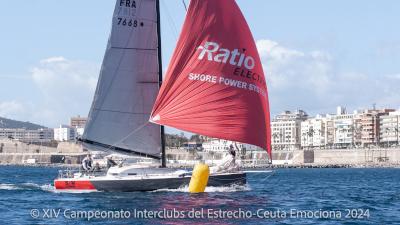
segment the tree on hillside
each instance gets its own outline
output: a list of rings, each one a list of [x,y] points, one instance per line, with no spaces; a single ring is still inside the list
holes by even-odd
[[[193,134],[190,138],[190,141],[193,142],[201,143],[202,141],[200,137],[200,135],[196,134],[194,136]]]
[[[178,147],[182,146],[183,143],[188,142],[188,140],[185,136],[181,134],[182,135],[172,134],[166,134],[165,136],[166,146],[171,147]]]

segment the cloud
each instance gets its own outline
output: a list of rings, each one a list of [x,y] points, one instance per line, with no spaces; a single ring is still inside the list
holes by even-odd
[[[89,91],[94,91],[97,82],[98,70],[98,65],[91,63],[79,61],[74,61],[66,59],[63,57],[54,57],[41,60],[39,65],[35,67],[31,70],[32,74],[33,81],[46,93],[47,91],[54,95],[53,89],[61,89],[65,90],[69,89],[78,89],[83,88],[91,90]],[[60,93],[61,96],[67,93]]]
[[[53,127],[63,122],[66,123],[71,116],[78,114],[86,116],[89,110],[90,104],[92,100],[96,85],[99,72],[99,65],[94,63],[75,60],[70,60],[60,56],[43,59],[31,69],[31,77],[34,84],[41,93],[41,98],[36,104],[36,113],[32,117],[36,120],[45,124]]]
[[[328,52],[321,50],[305,51],[289,48],[271,40],[258,40],[257,45],[265,72],[268,84],[270,101],[272,114],[277,114],[284,110],[304,109],[311,114],[334,112],[336,106],[341,105],[351,109],[370,107],[373,103],[377,103],[378,107],[387,107],[398,108],[400,104],[400,73],[384,74],[370,74],[366,71],[349,70],[345,71],[339,70],[335,62],[340,61]],[[95,89],[100,68],[99,64],[77,60],[71,60],[61,56],[42,59],[31,68],[28,81],[33,88],[28,90],[35,97],[27,96],[28,101],[5,99],[0,99],[0,115],[8,118],[34,122],[51,127],[55,127],[62,123],[68,123],[69,117],[79,114],[84,116],[88,113]]]
[[[67,62],[68,60],[61,56],[55,56],[57,57],[52,57],[45,59],[41,60],[40,63],[43,64],[53,63],[62,62]]]
[[[311,90],[315,90],[319,92],[326,92],[329,85],[330,76],[332,75],[331,58],[329,54],[319,51],[314,51],[307,53],[292,49],[287,48],[280,45],[276,42],[268,40],[261,40],[257,42],[257,46],[260,53],[267,78],[272,87],[278,89],[284,89],[293,88],[301,86],[303,88],[305,87]]]
[[[398,74],[390,74],[386,75],[386,78],[396,80],[400,80],[400,73]]]
[[[11,117],[15,117],[15,115],[19,115],[20,116],[25,113],[25,107],[20,102],[14,101],[3,101],[5,102],[0,102],[0,116],[9,118]]]
[[[269,40],[260,40],[256,43],[261,57],[269,57],[274,60],[283,62],[292,58],[301,57],[305,54],[296,50],[292,50],[281,46],[276,42]]]
[[[400,74],[384,75],[369,74],[368,71],[340,71],[335,63],[341,59],[337,59],[328,52],[320,50],[315,50],[307,52],[301,51],[283,46],[277,42],[269,40],[258,40],[257,47],[260,54],[269,89],[271,109],[273,114],[286,110],[303,109],[313,114],[320,113],[328,113],[333,112],[336,106],[343,105],[354,109],[367,107],[375,103],[382,107],[393,107],[397,108],[400,104],[400,95],[398,89],[400,86]]]

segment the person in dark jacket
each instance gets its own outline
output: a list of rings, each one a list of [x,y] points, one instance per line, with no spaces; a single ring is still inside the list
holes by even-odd
[[[82,166],[85,171],[91,171],[92,169],[92,163],[93,161],[90,154],[89,154],[83,159],[82,164]]]

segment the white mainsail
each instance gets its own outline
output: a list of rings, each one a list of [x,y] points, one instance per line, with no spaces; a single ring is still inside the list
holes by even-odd
[[[161,150],[160,126],[148,122],[149,117],[159,89],[158,75],[159,71],[157,21],[156,0],[117,0],[112,22],[112,28],[104,58],[94,98],[90,111],[87,124],[82,139],[87,144],[105,149],[116,150],[121,150],[159,158]]]

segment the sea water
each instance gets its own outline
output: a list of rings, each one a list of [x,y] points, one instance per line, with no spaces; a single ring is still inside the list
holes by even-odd
[[[400,169],[277,169],[272,172],[248,173],[248,185],[217,188],[207,188],[205,193],[191,194],[187,192],[187,187],[171,190],[160,190],[149,192],[117,193],[96,192],[88,193],[62,193],[55,191],[52,182],[58,173],[59,168],[0,166],[0,224],[87,224],[88,222],[96,224],[400,224]]]

